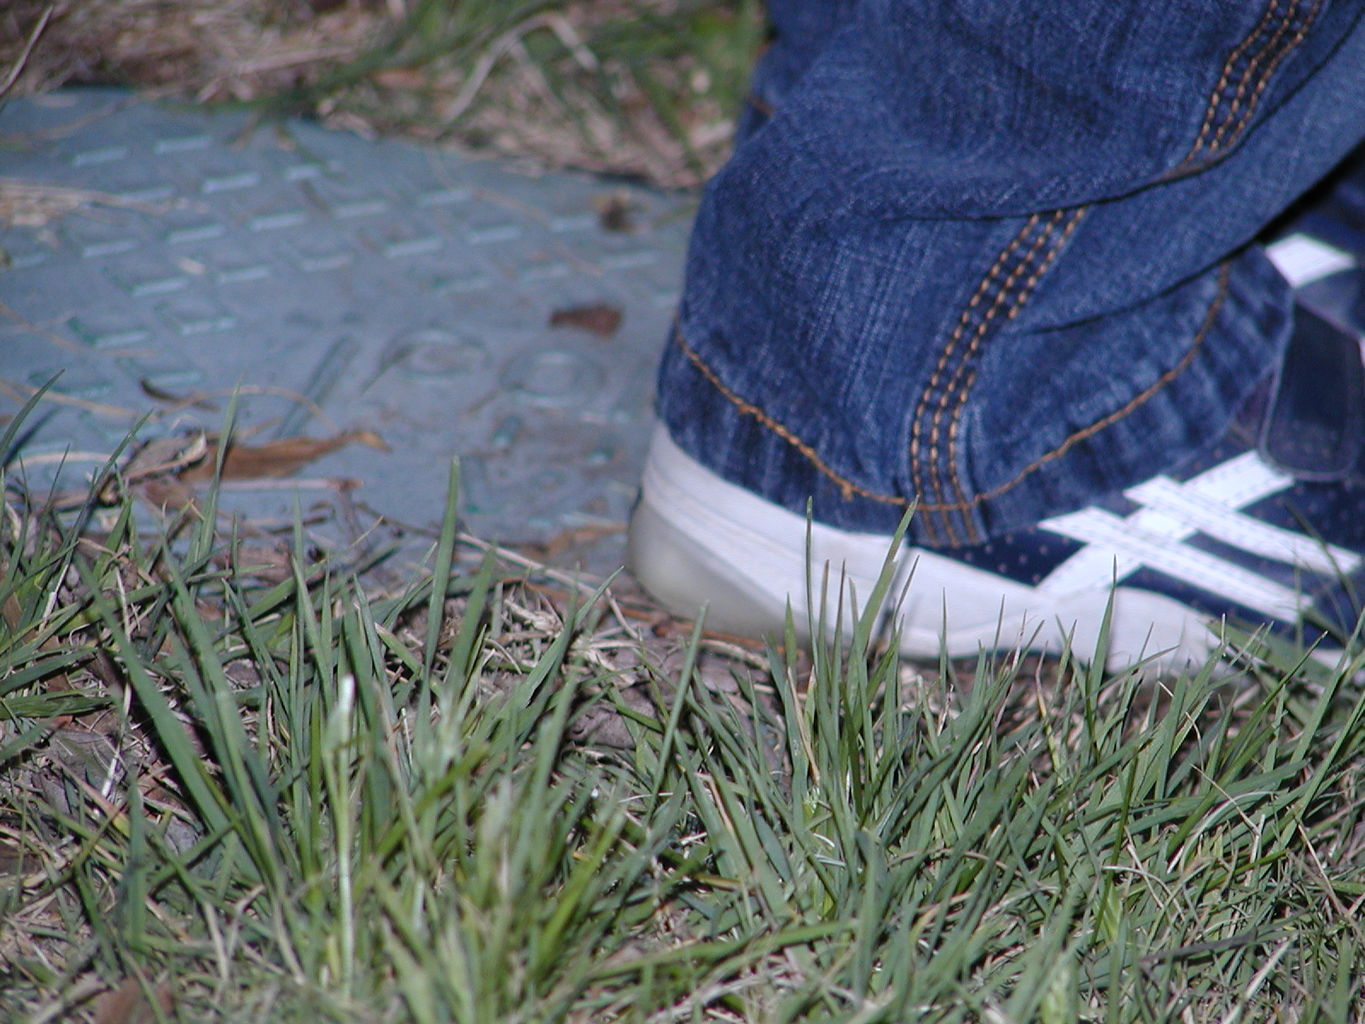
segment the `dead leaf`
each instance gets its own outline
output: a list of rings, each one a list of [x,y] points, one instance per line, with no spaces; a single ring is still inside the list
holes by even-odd
[[[636,215],[642,208],[625,193],[614,193],[594,201],[600,226],[603,230],[618,233],[632,233],[638,229]]]
[[[135,482],[150,477],[179,471],[204,459],[210,452],[209,439],[202,433],[195,433],[191,435],[153,439],[137,449],[123,466],[123,478],[130,482]]]
[[[378,70],[371,75],[372,82],[383,88],[399,90],[414,90],[419,89],[426,85],[428,76],[416,69],[410,68],[389,68]]]
[[[606,748],[629,750],[636,749],[637,740],[622,712],[610,701],[602,699],[581,710],[568,724],[567,733],[572,740],[587,745]],[[659,706],[642,685],[621,688],[618,692],[621,703],[643,717],[659,719]]]
[[[190,511],[198,518],[197,498],[192,487],[178,478],[152,477],[139,481],[134,487],[135,492],[152,507],[164,513]]]
[[[622,313],[619,307],[603,303],[594,303],[558,309],[551,314],[549,321],[550,327],[567,326],[583,329],[604,338],[609,338],[615,334],[622,321]]]
[[[375,432],[367,430],[341,432],[329,438],[291,437],[252,446],[229,443],[222,460],[222,480],[237,480],[286,477],[319,458],[353,443],[360,443],[381,451],[389,451],[388,447]],[[207,481],[213,477],[219,439],[209,440],[211,454],[201,461],[182,470],[178,475],[179,480],[189,483]]]
[[[94,1008],[97,1024],[156,1024],[174,1011],[175,999],[169,982],[163,982],[157,986],[154,995],[157,1007],[153,1007],[137,977],[127,976],[117,988],[105,992],[94,1001]]]

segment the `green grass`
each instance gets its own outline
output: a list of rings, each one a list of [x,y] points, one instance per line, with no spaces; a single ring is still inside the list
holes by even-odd
[[[707,641],[694,633],[680,672],[615,668],[603,652],[624,642],[651,657],[599,593],[525,613],[536,594],[508,564],[458,556],[452,501],[431,572],[400,593],[375,593],[297,552],[292,579],[268,583],[234,560],[232,539],[196,521],[144,536],[126,501],[63,519],[24,515],[11,490],[3,524],[0,654],[0,1018],[7,1020],[448,1021],[1341,1021],[1360,1018],[1365,873],[1362,694],[1347,672],[1329,673],[1274,652],[1285,667],[1217,677],[1209,670],[1151,685],[1065,660],[1044,670],[1020,658],[983,656],[972,671],[904,667],[872,641],[869,616],[845,644],[820,645],[798,665],[791,646],[770,652],[766,679],[738,672],[728,693],[706,688],[696,662]],[[610,707],[626,720],[634,745],[600,750],[577,740],[576,722]],[[145,993],[139,1016],[113,1017],[97,992]],[[105,737],[106,757],[72,758],[77,735]],[[656,715],[621,699],[627,682],[654,694]]]

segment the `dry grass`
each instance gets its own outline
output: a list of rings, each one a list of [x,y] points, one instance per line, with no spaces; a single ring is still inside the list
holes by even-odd
[[[0,63],[11,67],[22,42],[28,39],[46,12],[49,20],[15,84],[19,92],[36,92],[67,84],[122,82],[178,96],[203,100],[248,99],[306,82],[322,64],[351,56],[372,43],[383,30],[385,13],[371,4],[348,3],[317,13],[306,3],[273,3],[266,0],[71,0],[15,0],[0,16]]]
[[[15,0],[0,10],[0,85],[12,76],[12,94],[32,93],[68,84],[126,84],[158,95],[209,103],[251,103],[273,112],[310,113],[335,126],[367,134],[397,134],[463,144],[548,165],[632,176],[666,187],[695,186],[717,167],[727,151],[735,109],[762,30],[757,0],[587,0],[517,3],[386,0]]]

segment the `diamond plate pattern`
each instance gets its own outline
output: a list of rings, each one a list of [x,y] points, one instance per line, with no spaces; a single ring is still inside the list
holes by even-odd
[[[433,527],[442,506],[449,457],[463,460],[463,514],[474,533],[511,543],[544,542],[579,526],[615,527],[624,522],[647,436],[654,363],[676,301],[691,200],[567,173],[528,178],[504,164],[400,142],[371,142],[301,122],[253,126],[245,115],[159,106],[110,90],[79,90],[8,102],[0,113],[0,177],[103,194],[105,198],[39,224],[15,224],[1,231],[0,378],[36,386],[61,372],[53,389],[76,402],[50,405],[22,442],[27,475],[48,486],[60,451],[106,452],[143,413],[154,413],[142,436],[221,426],[231,388],[241,385],[237,421],[265,438],[374,429],[393,450],[347,447],[309,467],[298,485],[228,491],[227,504],[259,521],[280,521],[332,499],[321,479],[353,479],[358,505],[400,522]],[[592,303],[619,307],[623,325],[611,339],[548,322],[555,309]],[[632,232],[607,230],[596,205],[621,192],[636,211]],[[214,408],[172,407],[148,394],[211,393]],[[607,570],[621,557],[619,536],[588,558]],[[90,466],[75,461],[61,470],[68,487]],[[0,395],[0,414],[15,411],[17,400]]]

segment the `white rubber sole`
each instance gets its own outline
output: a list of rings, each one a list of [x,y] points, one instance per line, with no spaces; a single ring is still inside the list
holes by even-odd
[[[722,479],[677,448],[663,427],[655,427],[643,477],[641,495],[631,520],[627,556],[629,567],[643,585],[670,610],[694,618],[703,607],[708,628],[741,635],[781,636],[789,602],[798,632],[805,639],[811,604],[825,609],[824,628],[831,637],[841,617],[845,634],[875,585],[888,558],[891,539],[885,535],[850,532],[807,520]],[[1069,592],[1031,587],[924,549],[904,547],[894,555],[894,578],[884,619],[895,616],[901,654],[922,659],[975,656],[979,651],[1014,649],[1058,653],[1067,648],[1082,661],[1094,658],[1112,592],[1113,608],[1106,662],[1114,670],[1142,662],[1162,667],[1203,661],[1218,642],[1206,615],[1163,595],[1122,585]],[[810,587],[807,581],[807,537],[810,545]]]

